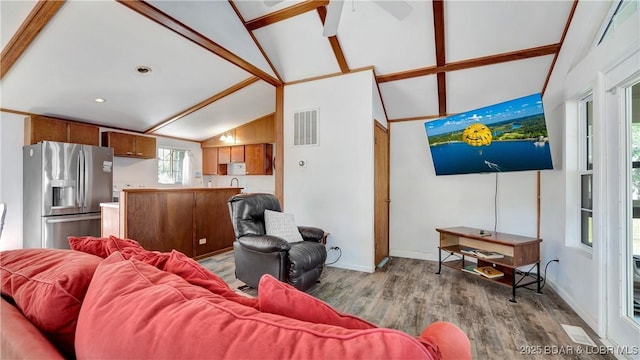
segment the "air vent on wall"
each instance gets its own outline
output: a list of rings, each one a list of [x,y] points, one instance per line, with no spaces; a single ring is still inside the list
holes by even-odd
[[[318,145],[318,135],[319,109],[314,109],[312,110],[294,112],[294,146],[301,146]]]

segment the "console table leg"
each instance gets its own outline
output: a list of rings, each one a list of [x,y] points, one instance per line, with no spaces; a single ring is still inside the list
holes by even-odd
[[[537,293],[541,294],[542,293],[541,288],[541,280],[540,267],[540,263],[539,261],[536,265],[537,277]]]
[[[436,274],[440,274],[441,273],[442,263],[441,254],[441,250],[439,246],[438,249],[439,261],[438,272],[437,270]]]
[[[512,298],[508,300],[513,303],[516,303],[516,272],[515,268],[513,273],[512,280]]]

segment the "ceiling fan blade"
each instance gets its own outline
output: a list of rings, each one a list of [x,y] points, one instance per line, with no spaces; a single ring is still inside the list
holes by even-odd
[[[408,16],[412,11],[413,9],[411,5],[404,1],[394,1],[374,0],[373,2],[388,12],[398,20],[402,20]]]
[[[341,15],[344,2],[343,0],[331,0],[327,7],[327,12],[324,25],[323,36],[328,37],[336,35]]]
[[[270,7],[272,7],[282,2],[284,0],[264,0],[264,2],[265,6]]]

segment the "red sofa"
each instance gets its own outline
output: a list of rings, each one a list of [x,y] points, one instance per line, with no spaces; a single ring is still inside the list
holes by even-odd
[[[1,311],[1,358],[55,358],[138,359],[186,358],[281,359],[287,358],[378,359],[470,359],[470,344],[466,335],[455,325],[445,322],[432,323],[418,338],[396,330],[380,328],[362,319],[338,312],[325,303],[267,275],[261,279],[257,298],[248,298],[236,293],[221,279],[193,260],[178,252],[164,253],[145,251],[134,241],[114,238],[104,239],[88,238],[69,238],[73,250],[29,249],[0,252]]]

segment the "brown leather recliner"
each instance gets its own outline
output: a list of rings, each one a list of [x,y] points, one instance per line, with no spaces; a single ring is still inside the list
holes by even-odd
[[[264,210],[282,211],[278,198],[271,194],[254,193],[233,195],[228,201],[232,224],[235,232],[234,253],[236,269],[236,278],[253,288],[257,288],[262,275],[269,274],[284,282],[288,283],[300,290],[305,291],[315,284],[320,277],[327,255],[325,247],[321,242],[325,231],[316,227],[297,226],[304,241],[291,243],[279,237],[265,234]]]

